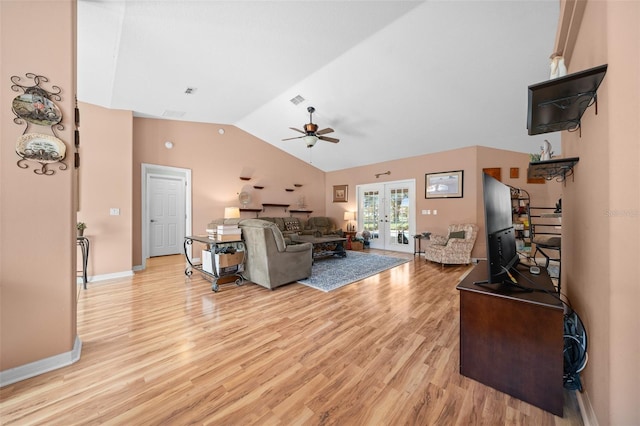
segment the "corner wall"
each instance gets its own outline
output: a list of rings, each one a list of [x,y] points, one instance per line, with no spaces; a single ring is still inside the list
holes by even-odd
[[[623,425],[640,424],[640,364],[637,357],[640,352],[640,319],[638,305],[640,298],[640,263],[637,256],[640,251],[640,145],[640,108],[638,95],[640,91],[640,1],[587,1],[570,64],[570,73],[608,63],[608,71],[598,92],[598,115],[593,106],[587,110],[582,119],[582,134],[562,132],[562,144],[567,156],[580,156],[574,181],[567,184],[563,201],[563,280],[570,299],[585,325],[588,335],[588,364],[581,375],[586,391],[583,396],[593,408],[597,423],[604,425]]]
[[[0,146],[0,367],[1,373],[52,357],[71,353],[76,337],[76,231],[75,227],[76,179],[73,158],[74,113],[76,88],[76,0],[37,1],[27,0],[18,1],[2,0],[0,4],[0,45],[1,59],[0,82],[1,115]],[[60,170],[54,165],[55,174],[48,176],[36,175],[33,169],[39,169],[38,163],[28,162],[30,168],[24,169],[17,167],[18,157],[15,152],[16,142],[25,130],[25,126],[15,124],[11,107],[13,98],[24,92],[11,90],[11,76],[19,76],[21,84],[30,86],[35,83],[26,77],[26,73],[34,73],[49,78],[41,85],[51,92],[54,85],[61,88],[61,100],[55,102],[62,112],[63,130],[57,131],[57,137],[66,144],[66,170]],[[32,124],[26,132],[52,135],[50,127]]]
[[[304,197],[308,209],[318,216],[324,215],[324,202],[325,174],[318,169],[233,126],[143,118],[133,118],[133,173],[132,177],[133,199],[133,266],[142,265],[141,226],[141,163],[192,169],[192,232],[197,235],[205,233],[206,225],[212,220],[223,216],[224,208],[230,206],[240,206],[238,196],[241,191],[249,192],[252,200],[247,208],[262,208],[262,203],[290,204],[290,209],[295,209],[299,198]],[[269,207],[259,216],[290,216],[288,209]],[[256,213],[242,212],[242,218],[255,217]],[[173,149],[166,149],[164,145],[165,141],[173,141]],[[251,177],[249,181],[240,180],[240,176]],[[265,187],[261,190],[255,189],[254,185]],[[293,187],[298,183],[302,187]],[[295,190],[288,192],[286,188]]]
[[[530,192],[533,200],[543,205],[553,205],[561,195],[562,185],[554,181],[543,184],[527,184],[526,174],[529,161],[529,154],[477,146],[469,147],[398,160],[385,162],[327,173],[327,185],[325,189],[326,207],[327,215],[342,223],[343,211],[357,211],[357,203],[355,189],[357,185],[409,179],[416,179],[416,232],[428,231],[437,234],[446,234],[449,223],[476,223],[479,227],[479,236],[484,235],[484,217],[481,174],[483,168],[501,168],[502,182],[509,185],[523,188]],[[441,172],[463,170],[464,189],[462,198],[440,199],[425,199],[425,174]],[[349,192],[349,203],[332,203],[332,185],[343,185],[348,184]],[[483,237],[478,237],[471,256],[479,259],[486,257],[486,243]],[[510,167],[519,167],[519,178],[510,178]],[[419,213],[423,210],[438,210],[438,215],[423,215]],[[383,175],[376,179],[375,174],[391,170],[391,175]]]
[[[88,273],[90,277],[110,275],[132,274],[132,218],[133,214],[132,201],[132,135],[133,119],[131,111],[113,110],[79,102],[80,118],[80,146],[81,166],[79,170],[80,197],[79,202],[78,220],[87,223],[87,228],[84,235],[90,240],[90,251]],[[110,215],[110,208],[118,208],[120,213],[116,216]]]

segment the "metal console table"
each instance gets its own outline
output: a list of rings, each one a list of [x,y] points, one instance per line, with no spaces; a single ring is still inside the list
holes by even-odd
[[[87,277],[88,261],[90,245],[88,238],[81,236],[77,236],[77,246],[81,246],[82,256],[82,271],[83,287],[86,291],[87,287],[88,278]]]
[[[212,291],[217,292],[219,291],[218,279],[225,277],[236,277],[235,282],[236,285],[242,285],[246,279],[242,274],[244,270],[244,262],[246,258],[246,253],[244,241],[240,239],[227,241],[218,241],[207,236],[186,236],[184,243],[184,254],[188,265],[185,270],[185,275],[190,277],[194,270],[198,271],[206,278],[210,279],[212,283]],[[234,247],[236,251],[242,253],[242,258],[241,262],[237,264],[237,268],[219,268],[217,267],[215,254],[218,247]],[[207,251],[211,252],[211,272],[207,271],[203,269],[203,263],[194,264],[188,253],[188,248],[193,245],[194,241],[205,244],[207,248]]]

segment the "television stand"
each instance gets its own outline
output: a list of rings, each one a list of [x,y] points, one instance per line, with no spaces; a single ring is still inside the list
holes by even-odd
[[[513,291],[499,283],[495,286],[474,284],[487,280],[487,264],[482,260],[456,287],[460,294],[460,374],[562,417],[564,402],[563,373],[563,359],[564,341],[563,336],[564,314],[562,302],[555,296],[555,288],[545,269],[538,275],[531,274],[528,270],[518,271],[527,282],[531,282],[533,288],[540,291],[527,292]]]
[[[495,290],[499,289],[507,291],[514,290],[520,292],[533,292],[534,290],[530,288],[524,286],[520,284],[509,279],[506,279],[499,283],[489,283],[489,280],[474,281],[473,284],[479,286],[491,285],[492,284],[497,286]]]

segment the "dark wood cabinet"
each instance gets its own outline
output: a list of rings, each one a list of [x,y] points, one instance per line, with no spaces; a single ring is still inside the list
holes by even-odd
[[[544,267],[539,275],[532,275],[524,265],[518,267],[515,277],[521,285],[540,290],[527,293],[500,284],[477,285],[473,283],[487,278],[486,262],[480,262],[457,287],[460,292],[460,373],[466,376],[559,416],[563,414],[564,397],[563,390],[563,305],[554,295],[555,291],[552,282]]]

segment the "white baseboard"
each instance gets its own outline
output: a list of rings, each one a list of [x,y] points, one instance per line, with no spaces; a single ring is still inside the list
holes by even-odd
[[[88,277],[88,282],[93,283],[113,279],[124,278],[133,276],[134,274],[133,270],[128,270],[130,271],[125,271],[107,274],[97,275]]]
[[[76,362],[80,359],[81,353],[82,343],[78,336],[76,336],[72,351],[56,355],[21,366],[2,371],[0,371],[0,387],[8,385],[51,371],[70,365]]]
[[[591,404],[587,392],[580,392],[576,390],[575,392],[577,401],[580,409],[581,418],[582,418],[584,426],[599,426],[599,424],[592,405]]]

